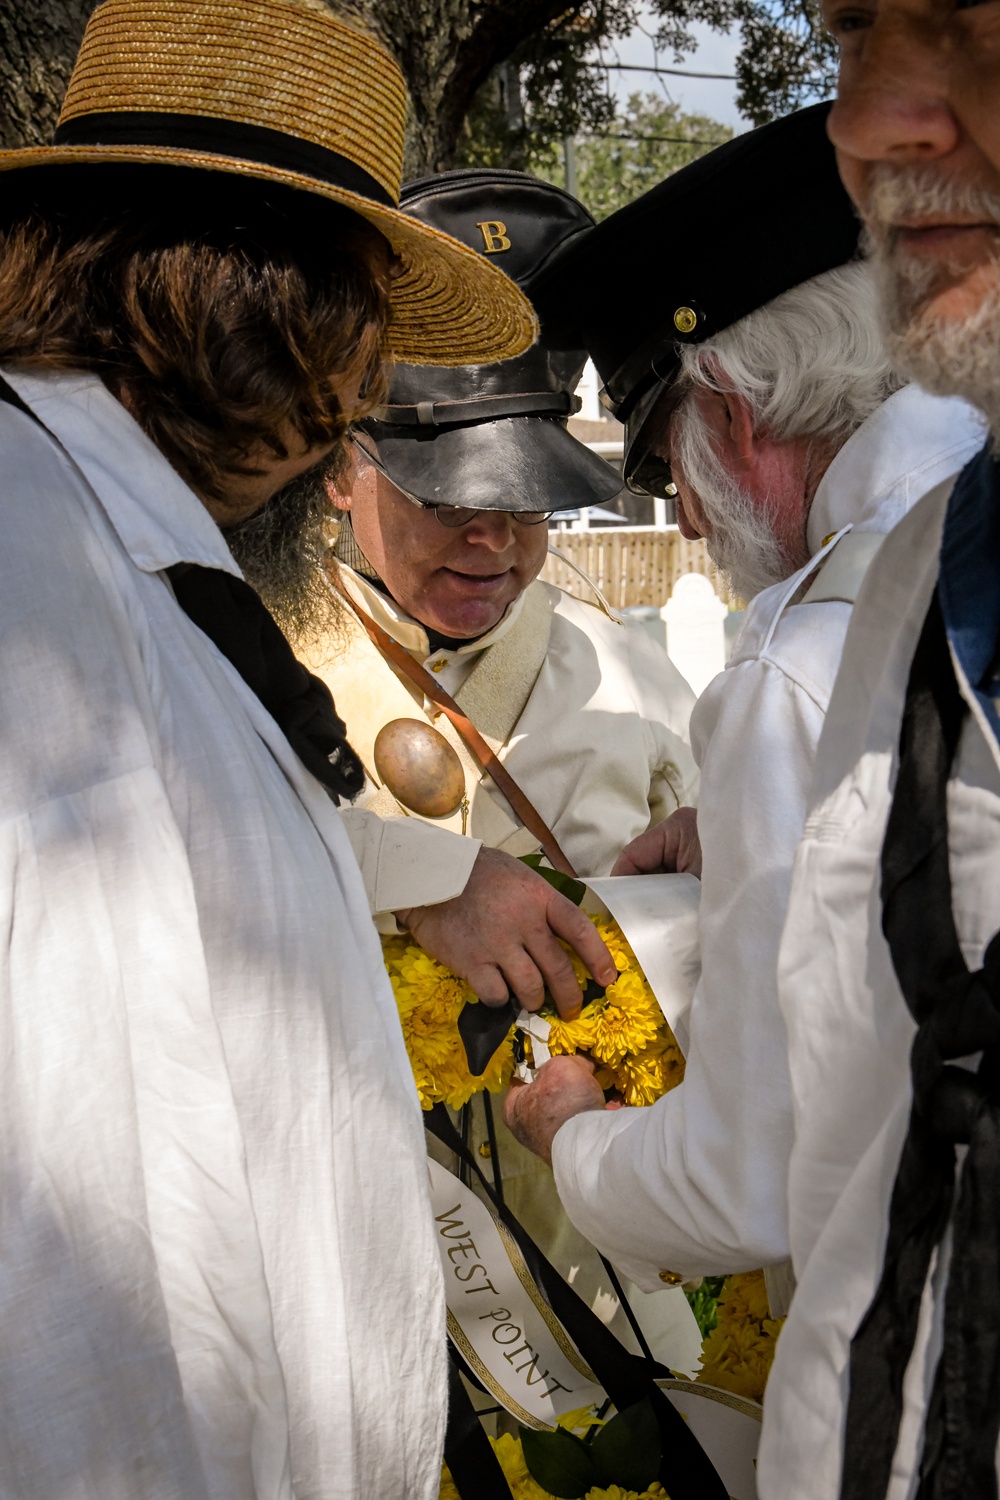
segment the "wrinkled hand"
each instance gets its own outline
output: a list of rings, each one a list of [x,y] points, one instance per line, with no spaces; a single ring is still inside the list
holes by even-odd
[[[527,1084],[515,1082],[511,1085],[504,1107],[504,1122],[520,1143],[551,1165],[551,1148],[556,1133],[567,1120],[583,1112],[606,1109],[604,1095],[594,1076],[594,1064],[588,1059],[578,1055],[552,1057],[540,1067],[533,1082]]]
[[[702,856],[697,827],[697,810],[686,806],[678,809],[663,822],[649,829],[630,843],[621,853],[612,870],[613,876],[658,873],[690,873],[700,879],[702,872]]]
[[[501,851],[482,848],[464,891],[453,900],[396,913],[397,919],[426,951],[466,980],[482,1002],[497,1006],[506,1003],[510,991],[527,1010],[539,1010],[547,987],[561,1016],[574,1016],[581,1007],[581,991],[568,956],[556,939],[568,941],[598,984],[607,986],[618,977],[614,961],[586,915],[526,865]]]

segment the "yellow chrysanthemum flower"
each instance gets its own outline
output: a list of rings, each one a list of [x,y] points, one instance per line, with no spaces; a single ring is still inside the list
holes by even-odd
[[[659,1484],[654,1482],[652,1486],[640,1493],[614,1485],[607,1488],[594,1488],[587,1492],[585,1500],[669,1500],[667,1493]]]
[[[465,1004],[479,1003],[467,984],[405,937],[383,938],[383,952],[421,1105],[426,1110],[441,1100],[460,1108],[475,1093],[487,1089],[495,1093],[507,1085],[513,1070],[513,1027],[481,1076],[471,1075],[457,1023]]]
[[[649,1105],[683,1081],[685,1066],[683,1055],[673,1039],[660,1036],[651,1046],[640,1052],[624,1057],[615,1070],[615,1083],[627,1104],[637,1106]]]
[[[610,989],[604,1004],[598,1004],[595,1020],[592,1055],[600,1062],[615,1066],[628,1055],[642,1052],[656,1041],[666,1024],[644,981],[634,974],[625,976]],[[626,981],[632,981],[625,989]]]
[[[586,1053],[596,1064],[596,1077],[602,1088],[617,1090],[628,1105],[649,1105],[683,1079],[683,1058],[631,948],[614,920],[590,914],[590,920],[611,951],[619,976],[603,997],[586,1003],[576,1019],[568,1021],[551,1012],[548,1045],[553,1056]],[[427,1109],[440,1100],[457,1109],[482,1090],[497,1092],[507,1086],[513,1073],[513,1030],[480,1076],[471,1075],[457,1023],[464,1005],[478,1002],[467,984],[404,936],[383,939],[384,954],[422,1106]],[[591,982],[576,954],[566,945],[581,991]]]
[[[736,1274],[727,1278],[718,1301],[718,1324],[703,1343],[698,1381],[716,1386],[755,1401],[762,1401],[784,1319],[771,1320],[763,1271]]]
[[[595,1037],[596,1005],[588,1003],[581,1011],[578,1017],[572,1020],[565,1020],[555,1014],[550,1017],[550,1030],[547,1042],[550,1052],[554,1055],[571,1055],[578,1052],[591,1052],[594,1045]]]
[[[458,1490],[453,1481],[449,1469],[445,1463],[442,1468],[442,1475],[439,1493],[439,1500],[461,1500]]]
[[[489,1438],[512,1493],[513,1500],[557,1500],[533,1479],[526,1465],[520,1440],[509,1433],[497,1438]],[[669,1496],[658,1482],[654,1483],[641,1493],[615,1485],[606,1488],[594,1487],[587,1492],[586,1500],[669,1500]],[[461,1500],[448,1468],[443,1465],[439,1500]],[[586,1412],[593,1418],[593,1407],[569,1414],[559,1419],[560,1425],[572,1428],[592,1425],[590,1420],[583,1422],[575,1420]]]
[[[535,1481],[528,1470],[523,1454],[520,1440],[510,1434],[503,1434],[498,1438],[490,1440],[497,1458],[511,1489],[514,1500],[554,1500],[554,1498]]]

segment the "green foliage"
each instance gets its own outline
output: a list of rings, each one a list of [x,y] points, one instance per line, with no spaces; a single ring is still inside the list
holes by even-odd
[[[650,1402],[645,1400],[620,1412],[608,1422],[595,1428],[583,1439],[563,1428],[550,1432],[540,1432],[520,1427],[519,1432],[524,1458],[529,1471],[539,1485],[562,1500],[581,1500],[593,1488],[617,1485],[624,1489],[643,1491],[657,1478],[662,1454],[659,1428]]]
[[[551,1432],[540,1432],[521,1427],[519,1431],[525,1461],[531,1475],[541,1487],[562,1500],[578,1500],[599,1482],[590,1448],[580,1438],[563,1428],[557,1428]]]
[[[659,1428],[651,1403],[646,1400],[623,1410],[598,1431],[592,1442],[592,1453],[600,1484],[606,1487],[615,1484],[627,1490],[644,1491],[657,1477],[662,1452]]]
[[[718,1298],[721,1294],[725,1277],[703,1277],[695,1287],[685,1287],[686,1295],[698,1325],[703,1341],[716,1328],[718,1320]]]
[[[743,46],[737,62],[737,105],[742,114],[757,124],[790,112],[805,103],[835,94],[838,52],[836,44],[823,28],[817,0],[773,0],[769,3],[751,6],[741,25]]]
[[[575,140],[577,195],[599,221],[681,167],[732,136],[732,129],[706,116],[683,113],[678,105],[665,101],[662,95],[632,93],[625,108],[612,114],[600,132],[584,133]],[[501,151],[501,127],[483,111],[475,120],[476,137],[469,136],[464,164],[503,166],[524,170],[559,186],[566,186],[564,144],[535,136],[525,127],[519,134],[510,156]]]
[[[644,9],[653,12],[659,61],[664,66],[691,66],[696,40],[691,25],[701,22],[720,32],[737,32],[741,44],[736,66],[736,104],[742,115],[757,125],[835,91],[837,48],[821,25],[818,0],[654,0],[645,8],[636,0],[582,0],[528,38],[522,37],[480,88],[468,112],[454,165],[512,167],[560,182],[561,143],[566,136],[594,137],[617,133],[622,120],[603,63],[614,59],[614,42],[633,31]],[[638,107],[652,115],[672,107],[649,94]],[[682,160],[671,159],[664,170],[675,170]],[[722,128],[710,121],[712,139]],[[625,117],[637,107],[632,96]],[[646,165],[639,151],[636,171]]]
[[[634,29],[641,11],[639,0],[583,0],[583,4],[572,4],[550,24],[522,39],[479,91],[467,118],[454,165],[506,167],[549,175],[540,168],[555,161],[554,144],[585,129],[606,129],[615,115],[615,101],[608,88],[606,71],[595,64],[597,44],[624,38]]]
[[[683,114],[678,106],[651,92],[645,95],[631,94],[626,109],[614,119],[607,135],[585,136],[576,145],[578,196],[599,220],[620,208],[681,167],[732,136],[732,129],[706,116]]]
[[[564,895],[576,905],[580,905],[586,893],[586,888],[583,882],[555,870],[543,863],[545,856],[541,854],[531,854],[520,857],[521,861],[534,870],[558,891]]]

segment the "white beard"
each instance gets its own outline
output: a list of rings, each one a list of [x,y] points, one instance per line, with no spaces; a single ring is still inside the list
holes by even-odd
[[[867,247],[878,279],[888,353],[899,373],[935,394],[960,396],[984,413],[994,440],[1000,437],[1000,246],[997,261],[997,285],[986,294],[973,315],[960,321],[933,317],[928,303],[940,268],[901,250],[892,223],[902,215],[956,211],[995,223],[1000,232],[1000,194],[950,181],[928,167],[892,167],[882,162],[872,169],[867,217]]]
[[[718,459],[708,433],[692,401],[686,400],[673,419],[674,459],[685,483],[697,496],[711,531],[705,541],[709,556],[727,580],[732,593],[747,601],[795,571],[795,563],[788,557],[767,512],[748,497]]]

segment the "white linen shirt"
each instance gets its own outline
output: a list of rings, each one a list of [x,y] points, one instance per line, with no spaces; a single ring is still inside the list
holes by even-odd
[[[684,1083],[650,1108],[581,1114],[565,1124],[554,1138],[553,1163],[560,1196],[574,1224],[644,1288],[655,1288],[660,1271],[686,1277],[771,1266],[788,1258],[787,1171],[793,1136],[786,1039],[776,992],[777,957],[794,855],[804,822],[813,762],[852,609],[839,600],[786,606],[816,565],[815,557],[802,571],[754,598],[728,667],[707,686],[692,715],[692,741],[701,770],[698,822],[705,866],[699,916],[702,977],[691,1004],[688,1035],[678,1031],[688,1059]],[[908,387],[896,393],[863,424],[836,455],[815,494],[806,535],[815,555],[843,527],[887,533],[921,496],[974,453],[982,442],[982,421],[967,406]]]
[[[22,413],[0,404],[4,535],[0,558],[0,867],[0,1117],[3,1146],[0,1224],[0,1497],[8,1500],[353,1500],[365,1496],[436,1498],[445,1406],[444,1305],[426,1187],[421,1117],[367,899],[341,816],[231,665],[178,607],[162,569],[180,561],[239,572],[209,513],[96,378],[6,373],[64,448]],[[377,888],[383,831],[362,816],[358,843]]]
[[[916,1027],[899,989],[881,925],[881,851],[895,778],[902,708],[911,662],[938,574],[938,555],[950,485],[929,494],[881,548],[859,598],[817,759],[810,810],[796,859],[779,965],[779,996],[787,1028],[795,1122],[789,1193],[792,1256],[799,1284],[769,1383],[760,1461],[761,1500],[834,1500],[839,1495],[850,1342],[875,1293],[882,1271],[889,1204],[912,1102],[909,1054]],[[1000,756],[994,736],[953,652],[960,689],[970,708],[948,786],[949,856],[953,910],[964,959],[975,970],[997,928],[1000,909]],[[887,1500],[906,1500],[914,1493],[924,1414],[936,1360],[942,1311],[942,1257],[938,1254],[925,1292],[918,1335],[904,1385],[904,1412]]]

